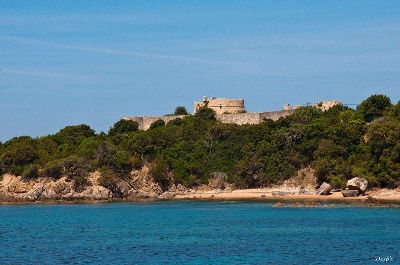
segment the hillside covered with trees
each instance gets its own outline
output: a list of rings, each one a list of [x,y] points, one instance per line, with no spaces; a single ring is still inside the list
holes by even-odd
[[[224,124],[217,121],[212,110],[208,108],[202,108],[197,114],[174,120],[166,124],[162,121],[156,121],[147,132],[138,130],[138,124],[132,121],[120,120],[111,127],[107,133],[97,133],[87,125],[67,126],[55,134],[36,138],[25,136],[17,137],[0,144],[0,174],[8,173],[21,176],[26,180],[42,177],[58,179],[64,176],[74,183],[74,189],[79,190],[89,184],[87,178],[88,174],[96,170],[100,171],[99,183],[117,194],[115,188],[120,179],[130,178],[130,172],[134,169],[139,169],[145,165],[150,168],[150,174],[164,191],[173,184],[181,184],[187,187],[193,187],[207,182],[213,172],[222,172],[227,174],[229,182],[234,184],[236,188],[265,187],[274,184],[278,184],[295,175],[298,170],[309,167],[313,168],[319,183],[327,182],[336,188],[344,188],[348,179],[355,177],[362,177],[368,180],[370,187],[396,187],[400,185],[400,101],[395,104],[385,95],[372,95],[354,109],[338,105],[324,112],[314,107],[301,107],[295,110],[293,115],[275,121],[267,120],[257,125],[244,125]],[[176,114],[185,113],[184,107],[177,107]]]

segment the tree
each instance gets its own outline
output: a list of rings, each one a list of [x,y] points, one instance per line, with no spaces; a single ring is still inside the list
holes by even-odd
[[[322,112],[322,116],[319,120],[323,123],[324,123],[325,128],[327,126],[335,125],[339,123],[348,122],[357,119],[357,116],[355,110],[343,105],[335,105],[327,110]]]
[[[89,174],[88,170],[90,166],[90,165],[84,158],[80,157],[77,157],[73,156],[75,157],[70,157],[62,161],[62,165],[64,169],[64,172],[67,176],[69,181],[72,180],[73,182],[73,186],[74,190],[78,192],[82,192],[89,183],[87,179],[87,175]]]
[[[363,117],[366,122],[370,122],[377,118],[382,117],[385,110],[392,106],[390,98],[384,95],[378,95],[376,94],[369,97],[365,100],[359,105],[358,105],[356,109],[359,114]]]
[[[79,125],[73,126],[67,126],[54,135],[54,140],[59,144],[68,144],[76,146],[80,144],[83,140],[90,137],[95,136],[95,132],[94,130],[90,128],[90,126],[83,124]]]
[[[37,144],[36,146],[39,158],[37,161],[37,163],[43,166],[47,164],[49,162],[58,158],[58,145],[53,141],[51,136],[45,136],[37,139]]]
[[[206,121],[215,121],[216,119],[215,115],[215,111],[210,108],[206,107],[200,107],[202,108],[198,109],[195,115],[197,117]]]
[[[175,119],[174,119],[169,122],[168,123],[167,125],[181,126],[183,124],[183,120],[181,118],[177,118]]]
[[[120,120],[114,124],[114,126],[109,129],[108,135],[112,137],[118,134],[126,134],[131,132],[135,132],[138,130],[138,126],[139,126],[137,122],[130,120],[120,119],[122,120]]]
[[[91,137],[87,138],[84,140],[82,142],[76,150],[76,154],[81,157],[83,157],[90,160],[95,158],[96,151],[101,143],[104,142],[96,136],[97,137]]]
[[[132,166],[130,162],[130,158],[128,153],[118,149],[117,147],[110,142],[104,142],[100,144],[96,152],[98,163],[98,167],[105,167],[111,170],[115,173],[117,173],[122,177],[128,174],[132,170]]]
[[[31,165],[25,169],[22,173],[22,178],[25,180],[35,179],[39,177],[39,174],[40,166],[35,164],[33,165]]]
[[[291,121],[293,121],[297,123],[302,123],[304,124],[312,122],[312,120],[321,116],[322,115],[322,111],[319,109],[315,107],[311,106],[306,106],[308,107],[300,107],[294,110],[293,114],[292,115],[288,117]]]
[[[85,177],[87,176],[90,165],[86,160],[85,158],[73,156],[63,160],[61,164],[62,165],[64,169],[64,173],[66,174],[68,178],[73,179],[77,176],[80,177]]]
[[[110,169],[104,167],[100,169],[101,176],[98,179],[99,184],[104,187],[107,188],[112,191],[113,196],[115,196],[121,198],[123,197],[123,193],[118,185],[120,181],[119,176],[116,174]]]
[[[16,137],[8,141],[4,145],[4,150],[0,156],[0,161],[1,171],[19,175],[23,172],[25,167],[32,163],[36,162],[38,160],[39,156],[36,144],[38,141],[27,136],[20,137]]]
[[[187,110],[184,106],[180,106],[176,107],[174,114],[175,115],[189,115],[188,111]]]
[[[157,157],[152,163],[150,166],[149,172],[153,178],[153,180],[161,186],[162,190],[167,190],[169,186],[171,183],[171,179],[169,175],[168,165],[167,164],[162,157]]]
[[[389,116],[395,118],[400,119],[400,100],[399,100],[396,105],[392,106],[392,107],[389,112]]]
[[[343,146],[350,150],[355,148],[356,150],[363,138],[363,136],[366,130],[365,122],[361,120],[357,119],[349,122],[341,122],[335,125],[328,127],[325,131],[325,139],[329,139],[333,140],[337,144]]]
[[[49,162],[44,166],[43,173],[44,177],[51,178],[58,180],[60,177],[61,179],[63,167],[60,161],[56,160],[54,161]]]
[[[154,129],[160,127],[164,127],[165,125],[165,121],[161,119],[157,120],[151,124],[149,129],[152,130],[150,129]]]

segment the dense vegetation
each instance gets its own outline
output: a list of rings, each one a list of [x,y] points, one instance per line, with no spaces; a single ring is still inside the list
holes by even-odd
[[[314,169],[319,182],[327,181],[335,187],[344,187],[348,179],[356,176],[368,179],[370,186],[381,186],[396,187],[400,185],[400,101],[393,106],[388,96],[380,95],[373,95],[362,102],[355,110],[344,106],[336,106],[324,112],[314,107],[300,107],[290,116],[275,121],[267,120],[257,125],[240,125],[218,123],[211,109],[203,108],[195,115],[190,115],[182,119],[176,119],[166,124],[162,121],[156,121],[148,131],[140,131],[134,121],[119,120],[107,133],[96,134],[88,125],[67,126],[55,134],[37,138],[32,138],[27,136],[17,137],[0,144],[0,174],[9,173],[19,175],[26,179],[32,179],[41,176],[57,179],[65,175],[69,181],[74,181],[75,189],[80,190],[86,186],[88,173],[99,169],[101,173],[100,183],[117,194],[117,183],[120,178],[128,178],[131,171],[147,164],[153,177],[165,190],[173,183],[180,183],[189,187],[205,183],[212,172],[225,172],[228,176],[228,181],[241,188],[265,186],[281,182],[291,177],[301,168],[310,167]],[[174,114],[186,114],[187,110],[179,106]]]

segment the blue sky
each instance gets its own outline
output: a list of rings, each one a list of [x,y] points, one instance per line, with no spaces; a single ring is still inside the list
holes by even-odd
[[[395,103],[400,100],[400,1],[158,1],[8,1],[0,0],[0,138],[2,142],[16,136],[27,135],[34,137],[52,134],[69,125],[88,124],[98,132],[105,131],[124,116],[148,116],[172,113],[177,106],[184,105],[191,113],[194,100],[201,100],[202,96],[234,98],[244,98],[248,112],[257,112],[282,109],[284,104],[300,105],[335,98],[346,104],[358,104],[372,94],[386,94]]]

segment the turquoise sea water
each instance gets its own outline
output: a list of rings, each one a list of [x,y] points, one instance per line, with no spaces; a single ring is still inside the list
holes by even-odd
[[[0,205],[0,264],[7,264],[374,264],[385,263],[400,264],[400,207],[374,208],[342,206],[305,208],[276,208],[271,203],[255,202],[225,202],[168,201],[164,202],[151,202],[79,204],[58,204]]]

